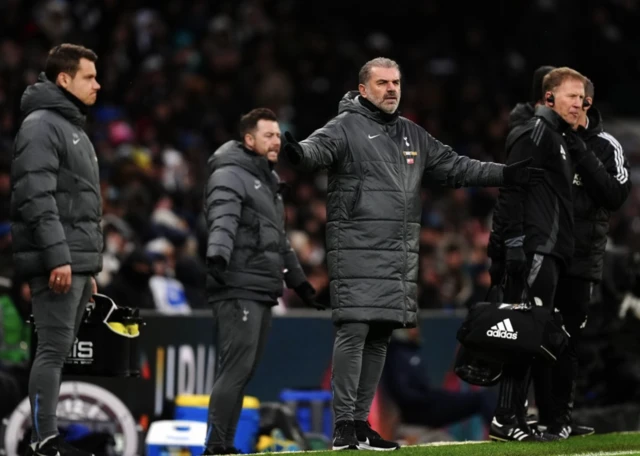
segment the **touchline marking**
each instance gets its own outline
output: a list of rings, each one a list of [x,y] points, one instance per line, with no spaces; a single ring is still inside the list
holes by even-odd
[[[627,450],[625,451],[603,452],[576,453],[571,453],[559,455],[557,456],[614,456],[631,455],[635,455],[639,454],[639,451],[631,450]]]

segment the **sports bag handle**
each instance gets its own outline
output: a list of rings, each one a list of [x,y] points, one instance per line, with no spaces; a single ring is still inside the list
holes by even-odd
[[[504,296],[508,281],[513,279],[505,272],[500,283],[491,286],[488,291],[485,300],[490,303],[496,305],[504,303]],[[522,301],[530,307],[534,307],[535,305],[529,284],[525,276],[522,279],[523,284]]]

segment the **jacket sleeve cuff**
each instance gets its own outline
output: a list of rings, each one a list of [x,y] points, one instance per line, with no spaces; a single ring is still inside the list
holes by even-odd
[[[507,239],[506,239],[504,243],[506,248],[519,248],[523,247],[525,237],[526,236],[522,235],[520,236],[514,237]]]
[[[601,164],[597,157],[596,157],[594,153],[590,151],[582,157],[577,163],[577,167],[583,169],[588,173],[594,173],[598,168]]]
[[[71,258],[70,253],[68,247],[65,243],[61,243],[51,246],[44,251],[43,259],[46,270],[50,271],[60,266],[71,264]]]
[[[287,288],[294,289],[300,285],[307,281],[306,277],[301,269],[297,270],[295,269],[293,270],[287,270],[285,273],[285,281]]]
[[[230,261],[231,251],[227,248],[220,245],[210,245],[207,250],[206,259],[207,261],[211,261],[215,258],[218,257],[224,260],[225,264],[228,265]]]

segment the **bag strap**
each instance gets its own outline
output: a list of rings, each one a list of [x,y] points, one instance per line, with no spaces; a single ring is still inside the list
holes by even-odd
[[[485,299],[489,302],[495,305],[502,303],[504,299],[504,294],[510,280],[514,280],[505,273],[500,283],[491,286],[488,291]],[[523,285],[521,296],[522,301],[531,307],[535,306],[531,289],[526,278],[522,277]],[[492,293],[495,289],[496,291]]]

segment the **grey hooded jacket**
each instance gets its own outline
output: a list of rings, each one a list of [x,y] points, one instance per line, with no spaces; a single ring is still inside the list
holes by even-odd
[[[102,215],[98,162],[93,146],[83,129],[85,118],[81,102],[48,80],[42,73],[37,82],[26,89],[21,99],[21,109],[24,119],[15,140],[11,171],[11,215],[14,258],[17,274],[23,278],[49,274],[51,270],[61,265],[70,264],[73,273],[95,274],[102,270],[103,237],[100,223]]]
[[[208,162],[210,174],[205,192],[205,210],[208,228],[207,259],[209,263],[214,257],[221,257],[227,265],[224,275],[224,284],[217,283],[209,273],[207,280],[207,286],[210,301],[226,300],[231,298],[256,300],[274,305],[283,292],[283,281],[290,288],[294,288],[307,280],[285,233],[284,207],[278,175],[271,168],[267,159],[256,155],[245,149],[238,141],[229,141],[212,154]]]

